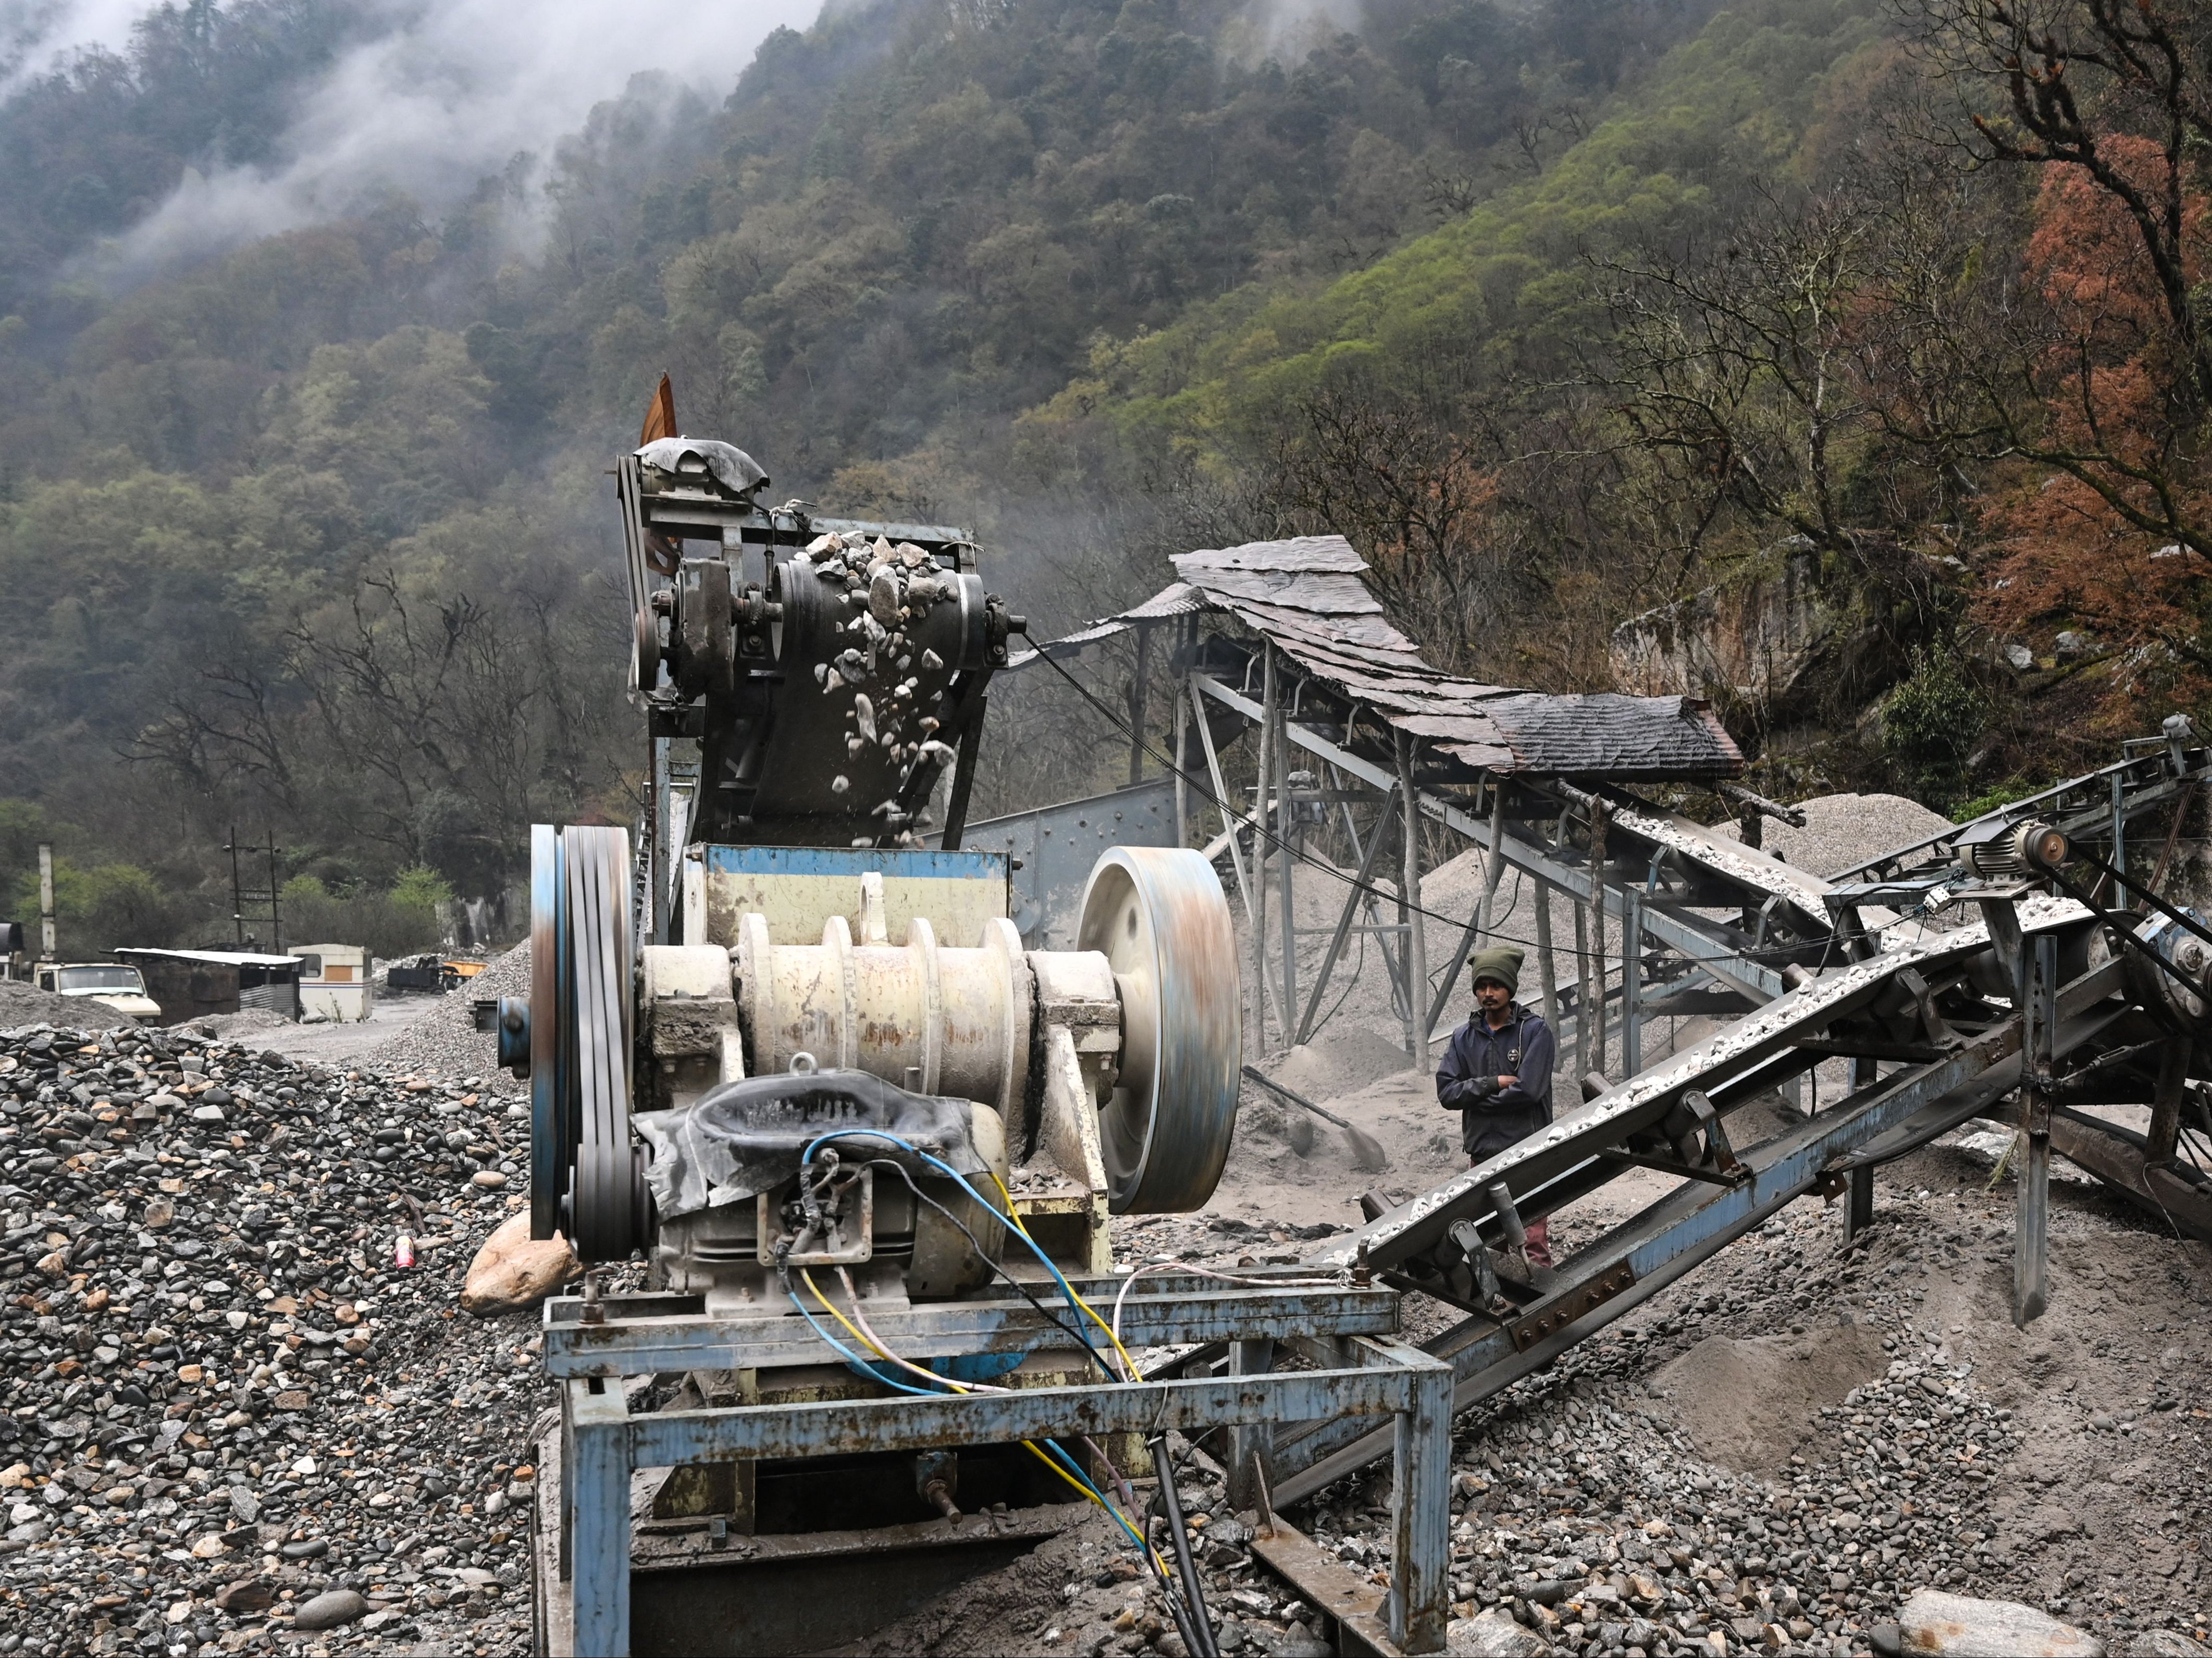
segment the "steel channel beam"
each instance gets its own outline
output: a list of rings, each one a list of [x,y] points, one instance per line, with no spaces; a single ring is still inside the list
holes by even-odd
[[[1284,1372],[1220,1378],[1017,1389],[1003,1393],[798,1403],[644,1414],[628,1418],[628,1442],[633,1467],[656,1467],[736,1458],[800,1458],[865,1451],[899,1451],[1055,1436],[1243,1425],[1332,1416],[1375,1416],[1411,1408],[1416,1375],[1447,1366],[1415,1347],[1374,1338],[1352,1339],[1375,1363],[1357,1369]]]
[[[1677,914],[1652,908],[1645,911],[1644,932],[1723,981],[1764,1001],[1778,998],[1787,987],[1778,972],[1742,959],[1731,945],[1694,927]],[[1591,895],[1588,872],[1554,861],[1535,845],[1509,833],[1504,839],[1505,861],[1566,890],[1574,898],[1587,902]],[[1294,723],[1286,727],[1290,741],[1377,788],[1395,787],[1396,774]],[[1416,790],[1418,809],[1471,841],[1488,847],[1486,826],[1466,812],[1425,790]],[[1262,708],[1205,674],[1191,675],[1192,688],[1257,723]],[[1611,913],[1621,914],[1625,901],[1620,891],[1606,887],[1602,900]]]
[[[1429,1247],[1494,1183],[1504,1180],[1517,1193],[1620,1143],[1623,1137],[1656,1121],[1692,1088],[1711,1094],[1740,1075],[1787,1055],[1796,1038],[1821,1029],[1876,999],[1898,969],[1963,957],[1987,947],[1978,929],[1963,929],[1942,947],[1923,944],[1854,965],[1802,987],[1695,1047],[1685,1050],[1512,1146],[1331,1243],[1310,1260],[1313,1266],[1338,1267],[1352,1264],[1364,1246],[1372,1263],[1382,1266]]]
[[[676,1373],[689,1370],[762,1368],[840,1362],[796,1315],[740,1320],[696,1312],[665,1317],[629,1317],[611,1307],[605,1323],[586,1326],[577,1321],[580,1300],[565,1297],[547,1302],[543,1321],[545,1370],[555,1378]],[[1225,1340],[1257,1328],[1279,1336],[1389,1335],[1399,1327],[1397,1297],[1386,1291],[1346,1287],[1337,1289],[1195,1291],[1167,1295],[1130,1293],[1119,1313],[1121,1339],[1132,1349]],[[908,1358],[1067,1348],[1068,1333],[1020,1300],[867,1310],[872,1330]],[[1047,1285],[1039,1296],[1051,1306],[1057,1291]],[[1112,1297],[1112,1280],[1099,1295]]]

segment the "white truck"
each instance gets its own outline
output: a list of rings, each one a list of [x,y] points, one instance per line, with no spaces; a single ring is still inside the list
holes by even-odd
[[[35,968],[34,981],[37,987],[66,997],[89,999],[141,1023],[158,1023],[161,1014],[159,1005],[149,995],[138,968],[118,963],[40,963]]]

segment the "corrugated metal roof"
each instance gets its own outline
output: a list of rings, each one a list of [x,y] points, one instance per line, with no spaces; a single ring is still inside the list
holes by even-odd
[[[1231,616],[1272,642],[1292,664],[1354,705],[1364,704],[1394,727],[1425,739],[1429,750],[1479,770],[1651,780],[1730,775],[1742,769],[1741,756],[1706,705],[1681,696],[1639,697],[1608,693],[1557,695],[1491,684],[1444,673],[1423,660],[1417,645],[1395,628],[1364,579],[1368,567],[1343,537],[1324,536],[1256,543],[1172,556],[1182,580],[1139,607],[1016,658],[1010,667],[1045,652],[1059,655],[1144,621],[1204,610]]]
[[[227,965],[298,968],[298,959],[291,955],[274,956],[251,952],[139,947],[126,947],[109,952],[118,957],[175,958]]]

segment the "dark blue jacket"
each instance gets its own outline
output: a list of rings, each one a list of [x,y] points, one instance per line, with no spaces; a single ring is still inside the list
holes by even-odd
[[[1480,1010],[1455,1032],[1437,1075],[1437,1096],[1443,1108],[1462,1113],[1463,1145],[1470,1158],[1479,1162],[1498,1153],[1548,1123],[1556,1045],[1554,1036],[1542,1017],[1516,1002],[1509,1004],[1507,1022],[1501,1029],[1492,1029]],[[1503,1074],[1519,1078],[1515,1086],[1500,1090],[1496,1079]]]

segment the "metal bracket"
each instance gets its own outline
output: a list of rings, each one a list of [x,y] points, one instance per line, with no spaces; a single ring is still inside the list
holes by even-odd
[[[1507,1328],[1516,1350],[1525,1351],[1553,1333],[1572,1324],[1607,1301],[1632,1288],[1637,1280],[1632,1266],[1625,1260],[1599,1277],[1577,1288],[1552,1305],[1510,1323]]]

